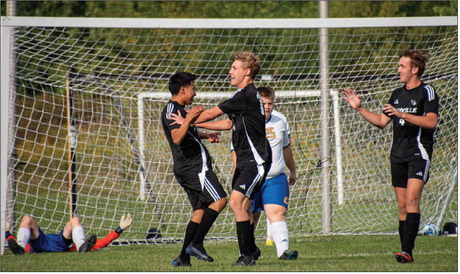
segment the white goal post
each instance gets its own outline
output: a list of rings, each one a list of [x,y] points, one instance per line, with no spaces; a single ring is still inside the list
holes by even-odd
[[[341,132],[340,127],[340,122],[339,93],[335,90],[331,90],[329,92],[333,102],[333,116],[334,125],[333,130],[336,150],[335,150],[337,177],[338,204],[343,205],[343,184],[342,161],[340,136]],[[137,103],[138,111],[138,136],[139,140],[138,144],[141,161],[141,166],[146,166],[144,154],[146,149],[144,111],[144,99],[149,99],[168,100],[172,95],[168,92],[146,92],[138,94],[138,99]],[[276,91],[276,97],[285,100],[300,98],[307,98],[312,97],[319,98],[321,94],[321,90],[300,90],[296,91]],[[209,92],[197,94],[197,98],[210,99],[212,98],[217,99],[228,98],[233,94],[230,92]],[[147,184],[145,176],[140,175],[140,188],[139,193],[141,201],[146,199],[146,186]],[[271,75],[262,75],[262,78],[271,78]]]
[[[134,217],[134,225],[122,234],[120,241],[127,243],[176,241],[182,239],[191,211],[187,197],[173,177],[171,153],[161,127],[160,114],[170,96],[167,87],[168,78],[177,71],[187,71],[197,75],[195,105],[215,106],[233,91],[227,79],[231,53],[248,49],[261,57],[262,69],[255,82],[257,86],[271,86],[277,94],[276,109],[285,114],[290,124],[294,157],[297,165],[298,181],[291,189],[288,221],[291,237],[324,234],[394,234],[397,230],[396,203],[390,180],[389,159],[392,132],[390,127],[381,131],[371,126],[341,100],[341,89],[352,88],[361,94],[364,104],[372,111],[380,111],[394,89],[399,87],[396,64],[400,53],[407,49],[421,49],[430,51],[430,59],[423,80],[433,85],[440,97],[440,122],[435,134],[436,142],[430,179],[424,192],[422,203],[422,224],[457,220],[458,36],[457,17],[357,18],[313,19],[148,19],[114,18],[1,17],[1,109],[0,176],[1,236],[7,229],[16,233],[21,216],[28,214],[36,217],[44,232],[56,232],[65,225],[74,204],[87,233],[94,233],[101,237],[116,227],[122,214],[130,212]],[[214,160],[215,171],[227,191],[231,185],[230,134],[222,131],[222,144],[205,144]],[[234,239],[236,234],[231,209],[224,209],[208,234],[211,239]],[[320,72],[320,53],[325,49],[319,44],[320,28],[329,29],[328,55],[329,75],[325,80]],[[159,230],[162,238],[145,239],[151,227]],[[321,157],[324,141],[331,146],[328,160]],[[67,116],[66,90],[72,98],[72,110]],[[70,146],[76,155],[72,169],[68,160]],[[323,178],[331,182],[327,196],[323,191]],[[265,222],[261,222],[256,237],[264,237]],[[321,139],[324,131],[332,133],[329,140]],[[322,90],[321,79],[328,82],[328,90]],[[75,186],[73,199],[68,196],[71,186]],[[330,170],[324,168],[325,162],[331,163]],[[324,116],[321,106],[328,106]],[[68,130],[67,121],[75,123]],[[330,96],[322,102],[324,92]]]

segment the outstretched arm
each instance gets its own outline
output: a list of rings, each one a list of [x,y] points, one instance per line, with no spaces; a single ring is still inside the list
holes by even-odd
[[[120,234],[125,230],[131,226],[133,220],[130,214],[128,213],[129,214],[121,216],[120,224],[116,229],[111,231],[103,238],[97,240],[94,246],[91,250],[97,250],[103,248],[107,246],[119,237]]]
[[[206,122],[198,123],[197,125],[196,121],[194,124],[196,127],[208,129],[213,130],[228,130],[232,128],[233,124],[233,122],[229,119],[223,119],[225,120]],[[170,116],[172,121],[171,125],[177,124],[182,125],[185,120],[184,116],[183,118],[180,112],[177,114],[172,113]]]
[[[224,119],[224,120],[208,122],[198,123],[200,124],[194,124],[196,127],[208,129],[213,130],[228,130],[232,128],[233,124],[233,122],[229,119]],[[184,123],[185,118],[183,117],[182,117],[181,113],[177,113],[179,114],[171,114],[171,120],[174,120],[173,121],[170,125],[178,124],[181,125]]]
[[[196,124],[202,123],[213,119],[223,114],[224,112],[217,106],[214,107],[214,108],[203,111],[194,122]]]
[[[208,122],[198,123],[199,124],[194,124],[196,127],[208,129],[213,130],[228,130],[232,128],[233,124],[233,122],[229,119],[224,119],[224,120]]]
[[[344,89],[344,90],[343,94],[346,96],[341,98],[345,100],[346,100],[352,108],[358,111],[363,118],[373,125],[381,129],[386,127],[391,120],[392,119],[382,113],[378,114],[370,111],[362,106],[361,103],[361,99],[353,90],[349,89]]]

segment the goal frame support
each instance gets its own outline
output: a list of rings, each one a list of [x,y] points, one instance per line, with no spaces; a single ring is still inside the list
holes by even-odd
[[[0,139],[0,205],[1,208],[0,213],[0,235],[5,235],[7,214],[7,199],[9,191],[8,188],[8,171],[9,153],[8,144],[10,136],[9,131],[10,94],[13,83],[11,83],[11,78],[10,65],[12,61],[10,58],[11,46],[10,39],[13,34],[14,28],[10,27],[1,28],[1,34],[1,83],[0,106],[0,130],[1,134]],[[4,254],[5,241],[3,239],[0,244],[0,255]]]
[[[9,181],[15,172],[8,173],[10,163],[11,151],[9,144],[13,139],[11,127],[12,120],[15,114],[11,112],[13,107],[10,103],[15,85],[14,81],[15,69],[10,67],[14,59],[10,58],[14,55],[14,27],[51,27],[114,28],[141,28],[150,29],[154,28],[167,29],[172,28],[195,29],[253,29],[262,28],[291,29],[306,28],[310,29],[388,27],[420,27],[443,26],[457,26],[457,16],[427,17],[408,17],[362,18],[326,18],[304,19],[180,19],[176,18],[160,19],[106,18],[39,17],[28,17],[6,16],[1,18],[1,57],[3,62],[1,63],[0,124],[1,131],[0,136],[0,219],[0,234],[4,235],[8,210],[7,205]],[[4,241],[0,245],[0,254],[4,253]]]
[[[337,177],[338,200],[338,204],[342,206],[344,197],[343,186],[343,171],[341,141],[340,108],[339,101],[340,101],[339,92],[336,90],[330,90],[327,99],[332,98],[334,123],[333,128],[334,128],[335,150]],[[139,157],[141,162],[141,166],[146,166],[144,154],[146,149],[145,134],[144,100],[148,98],[158,100],[163,100],[166,102],[172,95],[168,92],[144,92],[137,95],[138,141],[138,145]],[[314,97],[319,98],[323,95],[321,90],[300,90],[296,91],[277,91],[276,94],[277,98],[292,98],[296,99],[301,98],[309,98]],[[196,95],[196,99],[222,99],[231,97],[232,92],[203,92]],[[140,176],[139,181],[140,186],[139,193],[139,197],[141,200],[145,200],[148,183],[145,176]]]

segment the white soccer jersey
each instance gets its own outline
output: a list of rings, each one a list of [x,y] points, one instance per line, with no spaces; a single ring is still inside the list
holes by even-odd
[[[283,151],[284,148],[290,145],[290,129],[286,117],[281,113],[273,109],[270,119],[266,123],[265,127],[266,131],[266,137],[270,144],[272,151],[272,164],[267,176],[267,179],[269,179],[277,176],[284,172],[285,168],[285,163]]]

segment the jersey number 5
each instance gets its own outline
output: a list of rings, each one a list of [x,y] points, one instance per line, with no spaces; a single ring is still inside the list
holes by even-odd
[[[269,127],[267,128],[266,129],[266,138],[270,140],[271,139],[275,139],[276,137],[276,133],[273,127]]]

